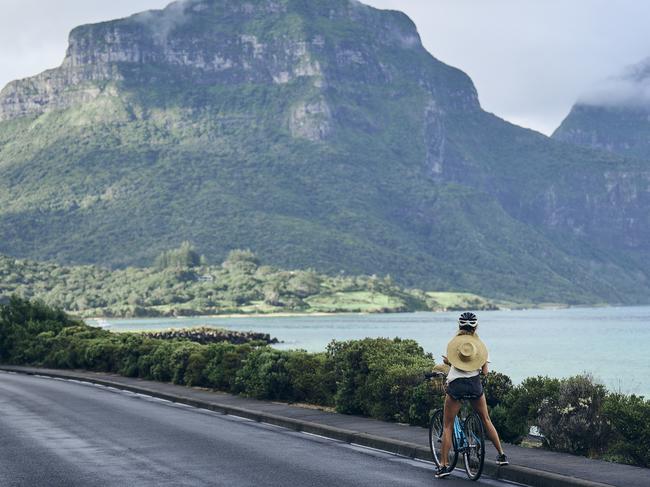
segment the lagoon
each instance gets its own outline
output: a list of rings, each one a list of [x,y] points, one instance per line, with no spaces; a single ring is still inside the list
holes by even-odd
[[[650,396],[650,307],[608,307],[604,308],[576,308],[549,310],[484,311],[479,313],[479,333],[490,350],[491,369],[508,374],[516,384],[528,376],[542,375],[564,377],[585,372],[591,374],[610,390]],[[345,314],[322,316],[205,317],[136,319],[109,319],[113,331],[177,328],[208,325],[242,331],[252,330],[267,333],[285,342],[276,346],[285,349],[304,349],[308,351],[323,351],[331,340],[360,339],[366,337],[397,337],[414,339],[435,356],[437,363],[456,329],[457,312],[434,313],[428,312],[391,314]]]

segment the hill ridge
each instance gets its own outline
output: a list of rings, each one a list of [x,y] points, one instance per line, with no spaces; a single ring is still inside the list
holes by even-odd
[[[115,267],[150,264],[161,251],[191,239],[213,260],[222,260],[231,248],[250,247],[270,264],[292,268],[313,267],[326,273],[390,274],[401,283],[429,288],[466,290],[496,298],[529,301],[630,303],[649,301],[648,219],[650,174],[644,166],[618,156],[572,147],[507,123],[481,110],[475,86],[466,74],[435,59],[422,46],[414,24],[402,13],[379,10],[349,1],[262,0],[251,2],[200,0],[170,5],[185,15],[183,22],[157,32],[141,19],[164,19],[163,11],[73,29],[67,60],[60,68],[6,86],[0,97],[0,253],[71,263],[98,263]]]

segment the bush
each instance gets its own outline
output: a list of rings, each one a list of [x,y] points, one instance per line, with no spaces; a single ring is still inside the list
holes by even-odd
[[[543,401],[539,415],[539,426],[544,438],[546,446],[554,450],[583,455],[594,456],[606,450],[606,446],[612,435],[612,430],[602,413],[602,408],[606,395],[606,389],[602,385],[594,383],[593,379],[587,375],[581,375],[562,380],[557,398]]]
[[[141,372],[139,365],[142,357],[151,354],[157,343],[138,334],[125,334],[123,341],[122,357],[118,373],[128,377],[135,377],[146,375]]]
[[[607,451],[607,456],[616,461],[650,468],[650,401],[635,395],[628,396],[621,394],[609,394],[603,404],[603,414],[607,421],[613,428],[615,432],[614,438]]]
[[[171,382],[174,373],[172,363],[172,356],[177,342],[162,342],[158,343],[152,354],[142,357],[146,361],[149,366],[149,370],[144,377],[163,382]]]
[[[197,362],[202,362],[201,357],[204,347],[199,344],[188,341],[176,341],[171,343],[173,344],[173,350],[169,359],[169,363],[172,383],[185,385],[188,382],[198,384],[201,378],[200,371],[196,371]],[[190,357],[192,357],[192,369],[186,379],[186,375],[190,364]]]
[[[423,382],[424,373],[432,370],[435,364],[431,355],[426,353],[415,341],[396,338],[392,340],[382,338],[376,339],[367,338],[363,340],[343,342],[334,341],[329,344],[327,352],[333,364],[337,387],[335,398],[335,406],[337,411],[348,414],[360,414],[383,419],[411,422],[422,422],[423,412],[413,402],[417,399],[422,399],[424,388],[418,388]]]
[[[528,432],[530,428],[527,420],[523,417],[517,416],[502,403],[490,409],[490,417],[494,426],[498,433],[501,440],[507,442],[517,444],[521,442]]]
[[[203,372],[206,370],[207,358],[205,347],[201,347],[197,351],[191,352],[187,360],[187,365],[184,376],[184,383],[188,386],[197,386],[206,385],[207,381]]]
[[[287,370],[291,378],[292,388],[292,400],[296,402],[307,402],[320,405],[329,406],[334,406],[334,397],[336,390],[336,383],[332,364],[325,353],[308,353],[304,351],[293,351],[288,354],[286,365]]]
[[[28,359],[24,354],[29,347],[32,339],[41,333],[50,332],[56,335],[66,327],[79,326],[85,326],[84,324],[70,318],[60,309],[52,308],[39,301],[32,302],[12,296],[7,304],[0,306],[0,362],[14,362],[21,363]]]
[[[506,375],[498,372],[490,371],[485,378],[484,385],[484,389],[487,405],[491,407],[499,405],[511,391],[513,388],[512,380]]]
[[[290,373],[287,367],[288,352],[281,351],[269,348],[263,348],[252,351],[246,358],[237,374],[235,386],[236,391],[248,396],[260,399],[285,399],[292,400],[294,396]]]
[[[89,369],[99,371],[114,372],[118,370],[121,352],[119,341],[102,338],[98,339],[90,340],[86,345],[83,360],[83,367]]]
[[[206,382],[205,386],[227,391],[234,391],[237,373],[240,369],[246,357],[251,353],[252,349],[251,345],[234,345],[227,343],[219,343],[206,346],[206,366],[203,374]]]
[[[520,385],[513,388],[503,396],[499,403],[491,409],[491,418],[502,439],[508,442],[519,443],[528,433],[531,426],[537,425],[540,408],[545,401],[556,401],[560,386],[560,380],[540,376],[525,379]]]

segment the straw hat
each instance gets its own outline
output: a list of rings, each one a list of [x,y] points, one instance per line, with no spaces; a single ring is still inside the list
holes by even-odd
[[[477,335],[458,335],[449,342],[447,349],[447,357],[450,363],[459,370],[466,371],[471,371],[479,369],[486,363],[488,355],[487,348]]]

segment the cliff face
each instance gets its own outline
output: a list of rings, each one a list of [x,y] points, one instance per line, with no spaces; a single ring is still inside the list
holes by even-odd
[[[403,13],[377,10],[351,0],[308,2],[301,0],[185,0],[161,10],[74,29],[61,67],[8,85],[0,95],[0,252],[12,255],[114,265],[148,264],[160,251],[190,239],[210,258],[221,259],[230,248],[251,247],[266,261],[289,267],[314,267],[329,272],[388,273],[405,283],[431,288],[462,288],[494,296],[539,300],[636,302],[648,299],[649,175],[645,165],[612,155],[569,146],[509,124],[481,110],[473,84],[465,74],[436,60],[423,48],[414,25]]]
[[[427,57],[414,24],[400,12],[382,12],[348,0],[339,0],[326,2],[272,1],[237,2],[221,0],[187,0],[170,4],[166,9],[138,14],[126,19],[78,27],[71,32],[66,56],[61,66],[31,78],[10,83],[0,94],[0,120],[39,114],[85,103],[101,95],[103,85],[109,82],[157,83],[179,81],[203,85],[288,84],[299,79],[307,80],[317,89],[326,89],[329,80],[337,83],[344,81],[384,84],[407,75],[416,77],[423,86],[429,85],[426,71],[414,64],[406,74],[394,63],[383,62],[386,50],[393,54],[405,51],[407,56]],[[458,71],[464,85],[455,87],[456,91],[464,91],[462,103],[473,109],[478,109],[477,97],[470,80]],[[321,101],[297,107],[293,116],[299,118],[313,112],[326,117],[329,112]],[[458,97],[448,91],[437,94],[442,105],[453,101]],[[359,41],[340,35],[347,28]],[[456,71],[437,62],[440,69]],[[437,87],[427,86],[432,92]]]

